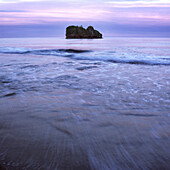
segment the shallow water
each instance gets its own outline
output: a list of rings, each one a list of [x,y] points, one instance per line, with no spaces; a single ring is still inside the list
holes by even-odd
[[[130,38],[106,38],[102,40],[64,40],[60,38],[50,38],[28,39],[0,39],[0,140],[0,166],[10,169],[37,169],[82,170],[93,169],[97,170],[118,169],[168,169],[170,166],[170,152],[169,148],[170,142],[169,132],[170,124],[169,120],[170,106],[170,39]]]

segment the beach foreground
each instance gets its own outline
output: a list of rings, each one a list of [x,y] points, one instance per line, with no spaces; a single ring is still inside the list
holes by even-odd
[[[121,38],[98,40],[70,40],[52,39],[1,39],[0,58],[1,62],[0,69],[0,166],[9,169],[47,169],[51,170],[55,169],[62,170],[85,170],[92,169],[96,170],[131,169],[168,169],[170,166],[170,139],[169,135],[170,89],[170,59],[169,50],[170,39],[145,39],[139,38],[127,39]]]

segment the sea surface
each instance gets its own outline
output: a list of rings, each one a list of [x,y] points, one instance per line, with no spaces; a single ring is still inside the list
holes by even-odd
[[[22,169],[27,170],[126,170],[130,169],[151,170],[168,170],[170,167],[170,38],[120,38],[116,37],[93,40],[64,39],[63,37],[57,37],[55,38],[12,38],[0,39],[0,169],[18,170]]]

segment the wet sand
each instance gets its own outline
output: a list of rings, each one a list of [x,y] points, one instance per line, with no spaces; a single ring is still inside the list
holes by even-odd
[[[64,56],[49,55],[45,54],[37,55],[35,51],[30,54],[0,54],[0,160],[0,169],[5,168],[11,170],[18,170],[22,169],[35,170],[118,170],[138,169],[149,170],[168,170],[170,166],[170,152],[169,148],[170,144],[170,119],[169,115],[170,111],[170,69],[168,65],[155,65],[115,63],[99,60],[94,60],[93,55],[86,53],[86,60],[79,59],[84,52],[74,54],[75,58],[70,55],[70,51],[64,50]],[[124,40],[113,40],[114,46],[121,44],[122,47],[115,47],[119,52],[119,48],[127,56],[130,54],[135,54],[137,58],[143,56],[147,57],[148,52],[154,54],[156,59],[158,53],[162,59],[168,53],[168,48],[156,48],[160,45],[157,42],[161,41],[162,46],[166,46],[168,41],[163,40],[151,39],[150,47],[157,45],[152,50],[142,46],[146,43],[146,39]],[[96,48],[108,48],[107,39],[91,45],[94,41],[87,42],[67,41],[61,40],[68,45],[68,50],[75,46],[86,47],[89,45]],[[11,44],[20,46],[22,41],[22,45],[28,47],[33,44],[38,48],[43,44],[42,40],[36,39],[29,42],[24,39],[13,39],[11,40],[6,40],[4,46]],[[46,39],[48,45],[52,48],[65,49],[59,42],[56,48],[56,40],[51,45],[49,39]],[[139,40],[138,48],[130,48],[130,42],[136,43]],[[100,53],[96,52],[102,59],[102,54],[113,56],[108,52],[103,51]],[[129,42],[128,47],[122,42]],[[88,54],[91,59],[87,60]],[[88,48],[90,51],[95,49]]]
[[[17,94],[3,96],[0,99],[1,106],[0,111],[1,115],[0,124],[0,151],[0,164],[5,167],[13,169],[47,169],[72,170],[99,169],[103,170],[108,169],[169,169],[169,164],[170,152],[168,148],[170,143],[169,138],[169,94],[168,77],[169,71],[163,67],[153,66],[152,67],[146,66],[137,66],[100,63],[97,68],[83,69],[76,69],[75,63],[68,63],[64,60],[65,65],[58,63],[56,69],[60,67],[66,67],[70,70],[65,75],[63,70],[63,75],[53,77],[44,79],[40,78],[33,82],[31,79],[23,84],[11,80],[10,88],[16,88],[15,93]],[[81,61],[77,61],[77,65],[84,67]],[[21,91],[21,85],[24,90]]]

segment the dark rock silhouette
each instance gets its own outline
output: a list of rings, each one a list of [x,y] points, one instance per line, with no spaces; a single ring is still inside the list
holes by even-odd
[[[81,26],[80,27],[78,26],[68,26],[66,29],[66,39],[95,39],[102,38],[102,34],[99,31],[95,30],[94,29],[92,26],[90,26],[86,29]]]

